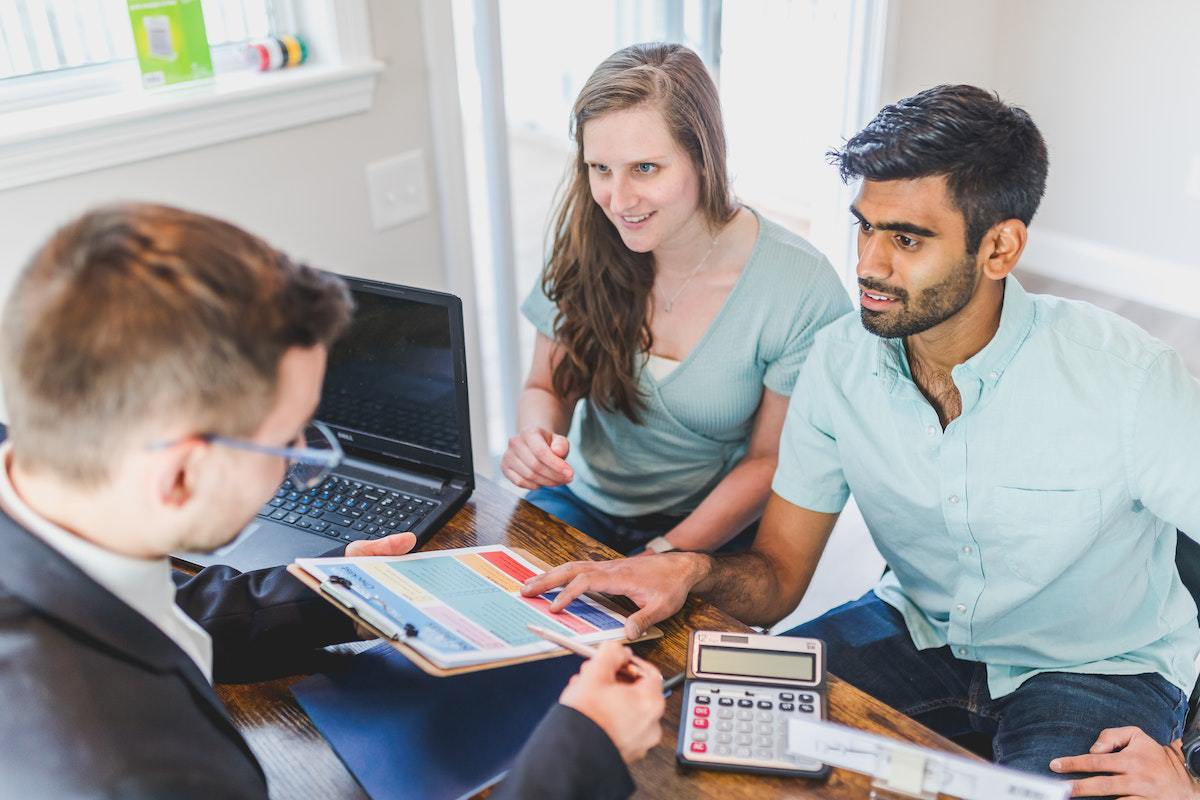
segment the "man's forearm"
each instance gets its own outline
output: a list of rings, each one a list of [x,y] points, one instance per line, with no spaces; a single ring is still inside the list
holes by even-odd
[[[693,592],[748,625],[770,626],[793,610],[807,587],[811,574],[810,570],[802,586],[786,585],[775,562],[765,554],[755,550],[746,552],[723,555],[714,557],[703,554],[688,554],[697,559],[705,559],[696,566],[700,578],[693,586]]]

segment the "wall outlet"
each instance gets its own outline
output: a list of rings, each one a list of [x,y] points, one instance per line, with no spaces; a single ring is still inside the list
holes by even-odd
[[[366,168],[366,176],[373,226],[376,231],[381,231],[426,215],[430,210],[426,184],[424,156],[422,150],[415,150],[400,155],[368,164]]]
[[[1190,165],[1185,193],[1189,198],[1196,200],[1200,200],[1200,153],[1191,158]]]

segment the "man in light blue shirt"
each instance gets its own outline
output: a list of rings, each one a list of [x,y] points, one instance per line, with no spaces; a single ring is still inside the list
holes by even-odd
[[[530,588],[569,582],[558,603],[585,589],[627,594],[640,604],[637,626],[670,615],[695,590],[750,624],[770,624],[789,613],[804,593],[838,514],[852,492],[891,570],[871,593],[791,632],[827,640],[832,672],[950,737],[985,736],[998,763],[1052,775],[1051,759],[1087,752],[1103,728],[1137,726],[1163,746],[1181,734],[1200,641],[1195,605],[1174,570],[1175,528],[1200,531],[1200,387],[1173,351],[1129,322],[1085,304],[1027,294],[1013,276],[1045,185],[1046,146],[1028,114],[975,87],[942,85],[887,107],[834,157],[846,179],[865,178],[851,211],[859,224],[860,315],[845,316],[819,333],[800,379],[811,389],[793,397],[784,429],[773,492],[753,551],[728,557],[670,553],[612,565],[566,565]]]

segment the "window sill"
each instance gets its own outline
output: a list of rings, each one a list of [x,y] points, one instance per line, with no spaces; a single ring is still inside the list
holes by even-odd
[[[243,138],[370,110],[376,81],[384,66],[379,62],[341,66],[306,65],[293,71],[231,74],[203,84],[150,92],[135,92],[91,98],[0,115],[0,190],[11,188]]]

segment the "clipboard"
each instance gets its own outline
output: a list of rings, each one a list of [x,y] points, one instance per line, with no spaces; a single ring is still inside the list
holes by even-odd
[[[320,581],[294,563],[287,566],[287,571],[305,585],[359,625],[370,630],[401,653],[424,672],[436,677],[448,677],[490,669],[515,665],[573,654],[566,649],[557,648],[541,653],[449,668],[439,666],[428,659],[425,655],[408,645],[404,639],[395,639],[377,626],[337,601],[322,590]],[[551,569],[551,565],[522,548],[508,548],[544,571]],[[608,597],[589,593],[588,597],[607,609],[623,615],[627,613]],[[621,640],[622,644],[635,644],[663,637],[662,629],[652,625],[636,641]]]

